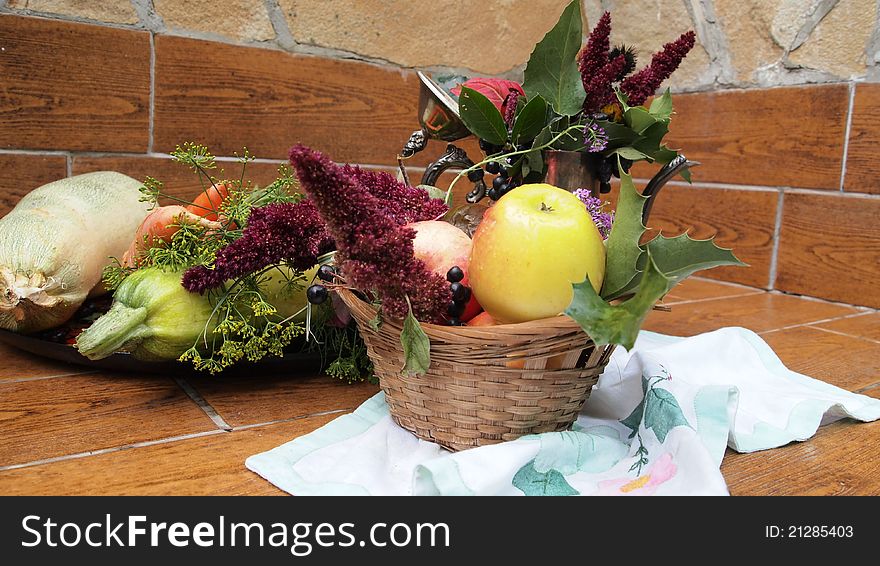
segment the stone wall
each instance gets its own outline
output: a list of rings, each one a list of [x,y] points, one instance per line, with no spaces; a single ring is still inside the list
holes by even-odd
[[[471,74],[519,76],[532,46],[553,23],[567,0],[450,0],[443,2],[397,0],[225,0],[221,3],[203,0],[5,0],[5,11],[127,26],[160,33],[263,46],[293,52],[385,63],[406,68],[461,71]],[[761,87],[880,78],[880,28],[878,24],[878,0],[582,0],[585,23],[590,26],[605,9],[614,16],[612,42],[634,45],[644,63],[659,46],[691,28],[697,31],[699,43],[670,83],[674,90],[689,91],[736,87]]]

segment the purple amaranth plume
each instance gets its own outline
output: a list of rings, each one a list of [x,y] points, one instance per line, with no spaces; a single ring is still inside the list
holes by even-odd
[[[595,113],[607,105],[616,101],[616,95],[613,89],[612,84],[622,72],[627,65],[627,61],[624,55],[620,55],[599,69],[589,84],[584,85],[586,95],[583,107],[585,114],[588,115]]]
[[[187,290],[201,293],[209,289],[218,287],[226,281],[251,273],[285,260],[302,272],[317,263],[318,256],[333,249],[335,243],[313,201],[306,199],[296,203],[279,203],[253,209],[241,237],[218,252],[213,268],[197,266],[185,271],[182,283]],[[411,222],[436,219],[449,209],[440,199],[433,199],[423,190],[402,184],[387,172],[365,170],[347,165],[342,169],[346,177],[381,203],[381,208],[386,222],[401,226]]]
[[[389,217],[386,208],[387,201],[380,200],[367,189],[366,184],[377,180],[374,172],[339,166],[321,153],[302,145],[296,145],[290,151],[290,161],[304,190],[320,212],[337,247],[337,264],[350,285],[365,292],[374,292],[382,303],[383,312],[393,318],[403,319],[408,313],[407,297],[411,303],[414,316],[420,321],[443,322],[446,307],[451,300],[451,291],[447,281],[427,268],[424,262],[414,257],[413,248],[414,230]],[[411,218],[410,220],[427,220],[432,218]]]
[[[609,58],[611,23],[611,16],[609,12],[604,12],[591,33],[585,46],[578,55],[578,65],[585,91],[594,82],[596,74],[608,63]]]
[[[242,236],[218,252],[212,270],[202,266],[191,267],[184,273],[182,284],[189,291],[202,293],[209,289],[218,287],[226,281],[251,273],[285,260],[298,270],[305,270],[316,264],[319,255],[332,249],[333,241],[324,226],[323,220],[312,202],[304,199],[298,203],[286,203],[272,204],[254,209],[250,215]]]
[[[665,44],[662,50],[654,54],[649,65],[637,73],[623,80],[621,84],[621,89],[627,96],[627,103],[631,106],[640,106],[651,96],[655,94],[661,83],[669,77],[678,67],[690,50],[694,47],[696,37],[694,31],[688,31],[673,42]]]

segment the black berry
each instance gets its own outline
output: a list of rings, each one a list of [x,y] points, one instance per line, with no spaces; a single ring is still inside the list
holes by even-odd
[[[467,303],[471,296],[471,292],[470,288],[459,282],[452,283],[450,287],[452,294],[453,301],[460,303]]]
[[[461,268],[457,266],[452,266],[454,267],[450,268],[446,275],[446,279],[451,283],[459,282],[464,278],[464,274]]]
[[[496,188],[492,187],[494,188],[490,188],[487,192],[488,197],[493,201],[497,201],[501,196]]]
[[[506,179],[499,175],[493,180],[492,187],[500,192],[503,191],[503,187],[505,187],[507,183]]]
[[[469,172],[467,176],[469,180],[474,183],[478,182],[484,177],[484,173],[483,169],[476,169]]]
[[[330,265],[321,265],[317,273],[319,279],[323,281],[329,282],[333,281],[336,271],[334,267]]]
[[[479,148],[483,151],[488,155],[496,153],[500,151],[501,147],[493,144],[485,140],[480,139],[479,142]]]
[[[307,299],[309,303],[317,305],[325,302],[330,294],[324,285],[314,284],[307,288]]]
[[[491,174],[498,174],[502,168],[498,162],[491,161],[493,162],[488,162],[485,166],[486,171]]]
[[[450,302],[447,307],[447,312],[451,317],[456,318],[460,318],[464,311],[466,306],[464,303]]]
[[[449,325],[452,326],[462,326],[462,324],[463,324],[461,320],[457,318],[451,318],[449,321]]]
[[[506,168],[504,167],[500,167],[498,174],[500,177],[504,178],[508,178],[509,174]]]

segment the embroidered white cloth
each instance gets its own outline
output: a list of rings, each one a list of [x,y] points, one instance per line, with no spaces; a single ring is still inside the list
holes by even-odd
[[[527,436],[514,441],[452,453],[435,444],[420,440],[392,422],[382,393],[366,401],[354,413],[337,418],[318,430],[248,459],[246,466],[288,493],[299,495],[725,495],[729,492],[719,469],[727,445],[739,452],[764,450],[811,438],[820,425],[845,417],[867,422],[880,418],[880,400],[856,394],[788,370],[764,341],[753,332],[740,328],[726,328],[685,339],[642,331],[632,352],[618,347],[571,431]]]

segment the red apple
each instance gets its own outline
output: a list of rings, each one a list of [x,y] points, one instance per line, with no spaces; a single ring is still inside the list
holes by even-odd
[[[464,272],[463,285],[469,285],[469,279],[468,273],[471,251],[471,239],[467,234],[458,228],[446,222],[440,221],[421,221],[407,225],[416,231],[416,236],[413,241],[415,257],[423,261],[428,269],[444,278],[451,267],[457,266]],[[482,310],[473,293],[460,320],[468,321]]]

